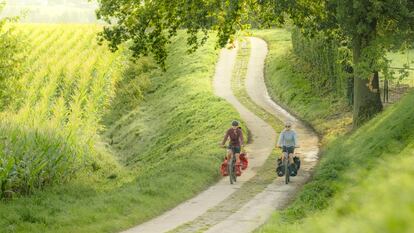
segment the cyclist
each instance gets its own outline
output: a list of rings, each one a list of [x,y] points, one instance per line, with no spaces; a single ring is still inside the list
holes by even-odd
[[[277,145],[278,148],[282,148],[282,152],[283,152],[287,152],[288,154],[290,164],[293,164],[293,156],[295,147],[298,147],[298,142],[296,133],[292,128],[292,123],[288,120],[285,124],[285,128],[280,134],[279,139]],[[283,153],[282,154],[280,158],[283,162]]]
[[[227,130],[223,140],[221,144],[222,147],[225,147],[225,143],[226,143],[228,139],[230,140],[227,152],[227,159],[230,160],[234,154],[236,157],[236,166],[241,164],[240,163],[240,155],[241,149],[243,146],[243,134],[241,128],[238,121],[232,121],[232,127]]]

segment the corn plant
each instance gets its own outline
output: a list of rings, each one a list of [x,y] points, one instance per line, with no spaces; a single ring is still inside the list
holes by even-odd
[[[0,128],[0,197],[8,197],[21,194],[28,194],[47,185],[63,182],[72,178],[77,170],[85,168],[85,161],[93,161],[96,154],[95,148],[98,138],[97,134],[102,128],[100,123],[102,116],[115,94],[116,85],[123,75],[122,64],[128,59],[120,53],[111,53],[105,47],[96,45],[96,33],[101,29],[97,26],[61,25],[50,26],[24,25],[19,28],[27,37],[32,49],[28,56],[28,69],[20,80],[20,85],[26,87],[14,101],[14,108],[7,112],[1,113]]]

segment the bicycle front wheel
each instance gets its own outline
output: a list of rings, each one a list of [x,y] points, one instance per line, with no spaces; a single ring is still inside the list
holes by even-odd
[[[284,163],[285,167],[285,184],[288,184],[290,180],[290,175],[289,166],[289,162],[286,158]]]

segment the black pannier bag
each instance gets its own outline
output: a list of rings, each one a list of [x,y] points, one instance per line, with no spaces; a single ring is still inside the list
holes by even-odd
[[[279,159],[281,158],[277,159],[276,170],[277,175],[280,177],[284,176],[285,174],[284,167],[281,159]]]

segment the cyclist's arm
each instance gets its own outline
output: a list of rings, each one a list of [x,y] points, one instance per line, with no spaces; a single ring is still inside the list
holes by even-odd
[[[279,136],[279,139],[277,145],[278,149],[280,147],[282,147],[283,141],[283,131],[282,131]]]
[[[294,145],[295,147],[299,147],[298,143],[298,139],[296,131],[293,135],[294,139]]]
[[[243,147],[244,145],[244,141],[243,134],[242,130],[240,130],[240,134],[239,138],[240,146]]]
[[[227,131],[221,144],[223,146],[224,146],[229,136],[229,132]]]

